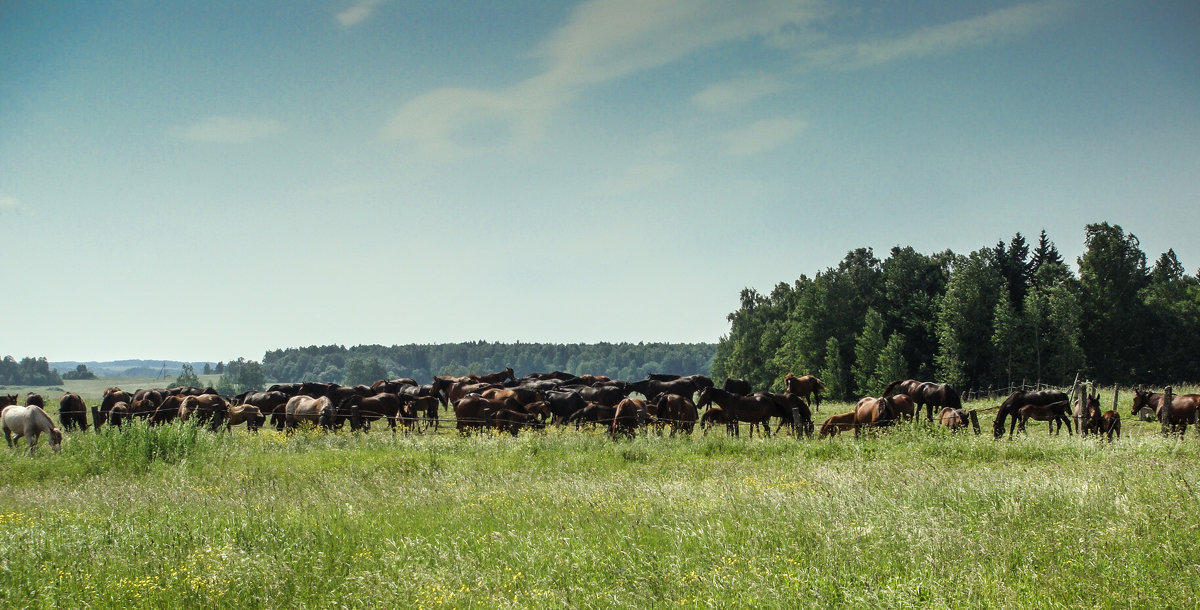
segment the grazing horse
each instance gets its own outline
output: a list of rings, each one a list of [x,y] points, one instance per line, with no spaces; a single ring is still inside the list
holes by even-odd
[[[71,431],[77,428],[81,430],[87,430],[87,410],[86,405],[82,398],[77,394],[73,393],[66,393],[60,397],[59,404],[60,421],[65,431]]]
[[[891,398],[887,397],[876,398],[872,397],[864,397],[858,401],[853,412],[855,413],[855,437],[859,436],[862,427],[880,427],[892,425],[896,419],[896,412],[893,406]]]
[[[501,408],[490,412],[487,416],[491,426],[502,432],[507,432],[513,436],[517,436],[520,429],[524,427],[534,427],[540,425],[537,414],[523,412],[505,408]]]
[[[286,392],[279,390],[269,390],[265,392],[251,391],[239,395],[237,402],[257,407],[260,412],[260,425],[268,418],[277,430],[283,430],[285,417],[284,408],[290,397]]]
[[[380,393],[366,398],[357,394],[348,397],[339,404],[336,410],[335,426],[340,426],[351,417],[352,408],[357,406],[359,410],[360,425],[364,430],[369,428],[369,423],[386,417],[390,428],[394,433],[396,429],[396,421],[401,409],[401,400],[399,396],[393,393]]]
[[[26,406],[9,405],[4,407],[0,415],[0,426],[3,430],[9,447],[13,447],[14,441],[19,441],[23,436],[27,439],[30,455],[33,455],[35,446],[40,434],[44,432],[48,434],[50,439],[49,444],[56,453],[61,449],[62,432],[56,427],[42,408],[34,405]]]
[[[800,432],[811,437],[813,430],[812,414],[808,405],[802,397],[790,392],[779,394],[768,392],[759,392],[754,395],[764,397],[771,401],[772,407],[772,416],[781,418],[776,428],[775,433],[779,432],[782,427],[787,426],[795,430],[796,420],[793,409],[799,414]]]
[[[785,391],[802,397],[806,402],[810,402],[810,395],[812,395],[816,409],[818,412],[821,399],[820,391],[827,391],[827,387],[816,377],[811,375],[806,375],[798,377],[789,372],[785,377],[784,381],[785,385]]]
[[[431,396],[419,396],[414,398],[401,410],[400,423],[410,429],[415,428],[418,432],[422,431],[431,424],[437,429],[439,424],[439,411],[440,403],[437,397]]]
[[[691,434],[698,419],[698,409],[690,398],[674,394],[661,394],[655,402],[654,411],[656,417],[659,421],[668,423],[671,427],[670,435],[674,436],[677,432],[683,432]]]
[[[918,413],[914,401],[911,396],[901,393],[887,396],[896,412],[897,417],[910,421],[916,420]]]
[[[1147,392],[1137,387],[1133,400],[1132,415],[1137,415],[1140,410],[1147,407],[1153,409],[1159,420],[1166,419],[1172,431],[1177,431],[1182,436],[1186,431],[1188,424],[1192,422],[1194,416],[1200,404],[1200,395],[1194,394],[1174,395],[1164,414],[1163,394]]]
[[[0,395],[0,409],[6,406],[10,405],[14,405],[18,404],[18,395],[14,394],[10,395]]]
[[[456,428],[459,433],[464,435],[469,434],[472,430],[481,431],[488,422],[488,418],[491,412],[504,408],[504,404],[494,402],[477,394],[471,394],[463,397],[453,404],[456,418]]]
[[[856,411],[851,411],[830,416],[823,424],[820,430],[818,438],[832,437],[843,430],[850,429],[858,430],[855,424],[856,416]]]
[[[1052,433],[1058,433],[1065,422],[1069,436],[1072,433],[1069,402],[1065,400],[1046,405],[1026,404],[1017,409],[1015,416],[1018,420],[1018,428],[1020,432],[1025,433],[1025,424],[1030,419],[1041,421],[1055,422],[1059,425]]]
[[[562,423],[574,423],[578,429],[586,424],[597,425],[603,422],[606,423],[611,422],[616,412],[615,407],[610,407],[596,403],[590,403],[572,413],[564,418]]]
[[[751,423],[750,436],[753,437],[754,423],[762,426],[763,434],[770,436],[769,420],[774,414],[773,401],[766,397],[758,395],[744,396],[735,395],[715,387],[707,387],[702,391],[696,403],[697,407],[705,407],[714,403],[723,408],[728,417],[735,422],[732,429],[735,437],[739,435],[739,427],[737,423],[743,421]]]
[[[249,431],[257,432],[259,426],[264,419],[259,408],[251,404],[245,403],[236,405],[230,406],[228,412],[228,418],[226,421],[226,431],[230,431],[233,426],[245,423]]]
[[[913,395],[923,382],[912,379],[905,380],[895,380],[891,382],[886,386],[881,394],[884,397],[889,397],[895,394],[904,394]]]
[[[711,407],[702,414],[699,421],[701,430],[706,431],[716,424],[720,423],[726,425],[727,434],[733,435],[733,427],[737,422],[730,418],[722,407]]]
[[[1017,409],[1026,405],[1047,405],[1058,402],[1070,400],[1064,392],[1052,390],[1028,391],[1017,390],[1008,396],[999,407],[993,424],[994,438],[999,440],[1004,434],[1004,426],[1005,418],[1011,415],[1013,419],[1009,429],[1010,440],[1013,436],[1017,425]]]
[[[44,398],[40,394],[33,392],[28,392],[24,401],[24,406],[36,406],[44,409],[45,405]]]
[[[573,415],[587,407],[588,403],[577,390],[551,390],[544,392],[544,399],[549,403],[554,422],[561,425],[570,421],[578,421],[577,418],[572,420]],[[616,407],[613,405],[603,405],[610,408]]]
[[[939,424],[948,428],[955,433],[960,429],[965,429],[969,424],[972,428],[975,434],[979,435],[981,431],[979,426],[977,414],[975,410],[967,411],[948,407],[944,407],[940,412],[938,420]]]
[[[111,387],[104,390],[102,401],[99,410],[99,419],[94,423],[97,428],[108,419],[109,412],[114,404],[121,402],[129,404],[133,404],[133,398],[131,394],[117,387]]]
[[[324,395],[318,398],[302,395],[298,395],[289,399],[285,406],[285,429],[290,433],[303,422],[328,429],[333,426],[336,413],[331,400]]]
[[[639,399],[625,398],[615,407],[610,432],[611,437],[615,440],[620,434],[633,439],[637,428],[646,425],[651,418],[646,401]]]
[[[221,396],[214,394],[205,394],[201,395],[186,395],[180,401],[178,409],[178,420],[186,422],[194,415],[198,423],[206,423],[212,419],[214,432],[221,421],[228,414],[228,404]]]
[[[123,402],[119,402],[111,406],[108,415],[108,424],[120,428],[124,422],[132,417],[132,411],[129,404]]]

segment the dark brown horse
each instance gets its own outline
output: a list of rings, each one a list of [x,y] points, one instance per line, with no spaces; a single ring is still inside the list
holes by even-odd
[[[44,398],[40,394],[33,392],[28,392],[24,401],[25,406],[36,406],[43,409],[45,408]]]
[[[59,411],[60,421],[65,431],[71,431],[77,428],[81,430],[87,430],[87,408],[84,401],[78,394],[72,393],[65,393],[60,397],[59,404],[60,408]]]
[[[1131,414],[1136,415],[1144,408],[1150,408],[1154,410],[1156,415],[1160,421],[1165,419],[1173,432],[1177,432],[1182,436],[1186,431],[1188,424],[1192,422],[1200,403],[1200,394],[1186,394],[1173,396],[1171,404],[1164,410],[1163,393],[1147,392],[1136,387]]]
[[[891,382],[886,386],[881,394],[884,397],[889,397],[895,394],[904,394],[913,395],[923,382],[913,379],[907,379],[905,380],[895,380]]]
[[[785,392],[794,394],[804,399],[807,403],[815,401],[813,404],[818,412],[821,399],[820,392],[828,390],[827,388],[817,377],[810,375],[806,375],[798,377],[789,372],[784,378]]]
[[[794,430],[798,419],[801,427],[799,432],[811,437],[813,430],[812,413],[807,402],[799,395],[789,392],[779,394],[768,392],[759,392],[754,395],[764,397],[771,401],[772,407],[772,416],[780,418],[775,430],[777,434],[784,425]]]
[[[958,409],[962,408],[960,395],[951,385],[942,383],[924,382],[910,395],[916,405],[918,414],[922,405],[926,408],[927,416],[927,421],[932,422],[933,407],[948,407]]]
[[[769,437],[770,433],[769,421],[774,412],[773,401],[760,395],[744,396],[735,395],[715,387],[707,387],[701,393],[696,403],[697,407],[703,407],[715,404],[722,407],[729,418],[736,422],[751,422],[750,435],[753,436],[754,424],[760,424],[765,435]],[[734,437],[739,435],[738,426],[735,422],[733,429]]]
[[[368,430],[371,422],[386,418],[389,428],[395,433],[397,420],[401,407],[401,399],[395,393],[380,393],[373,396],[365,397],[356,394],[347,398],[338,406],[334,426],[342,426],[347,419],[352,419],[353,409],[357,406],[359,414],[359,429]]]
[[[650,422],[652,418],[646,400],[631,398],[625,398],[615,408],[610,431],[610,435],[614,440],[623,435],[629,438],[634,438],[637,428],[644,426]]]
[[[1100,425],[1097,434],[1106,434],[1108,442],[1113,442],[1114,432],[1118,440],[1121,434],[1121,425],[1119,413],[1114,410],[1109,410],[1102,415]]]
[[[10,395],[0,395],[0,410],[5,406],[18,404],[18,394],[12,394]]]
[[[495,373],[483,375],[468,375],[467,377],[472,379],[477,383],[499,384],[505,381],[516,381],[513,368],[509,367],[502,371]]]
[[[1073,411],[1073,416],[1076,427],[1082,437],[1086,437],[1089,432],[1099,434],[1103,414],[1100,407],[1099,394],[1086,393],[1080,396]]]
[[[733,435],[733,428],[737,422],[728,416],[722,407],[711,407],[702,414],[699,421],[699,424],[702,431],[706,431],[716,424],[724,424],[727,430],[727,434]]]

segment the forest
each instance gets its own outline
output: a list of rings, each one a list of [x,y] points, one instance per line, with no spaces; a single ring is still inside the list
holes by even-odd
[[[747,287],[741,293],[741,307],[728,315],[731,331],[720,339],[712,368],[713,378],[746,378],[756,387],[780,387],[787,372],[817,374],[837,398],[877,394],[889,380],[907,378],[934,380],[965,388],[1003,388],[1022,383],[1070,384],[1076,374],[1101,383],[1158,384],[1200,380],[1200,356],[1194,342],[1200,334],[1200,272],[1189,276],[1171,248],[1150,265],[1136,236],[1106,222],[1086,225],[1084,253],[1077,259],[1078,273],[1068,265],[1044,230],[1032,247],[1021,234],[962,256],[949,250],[925,255],[909,247],[894,247],[882,261],[868,248],[853,249],[836,267],[777,286],[767,295]]]
[[[361,345],[348,348],[335,345],[280,349],[265,352],[262,363],[263,371],[268,379],[283,381],[317,381],[347,384],[368,383],[384,378],[410,377],[426,383],[435,375],[460,375],[500,371],[511,366],[518,377],[533,372],[563,371],[574,374],[589,373],[623,379],[642,379],[647,373],[708,374],[715,349],[712,343],[604,343],[590,344],[506,343],[477,341],[451,344],[401,345]]]
[[[11,356],[5,356],[0,362],[0,386],[18,385],[26,386],[58,385],[62,383],[62,378],[57,371],[50,368],[48,361],[45,357],[23,357],[19,361]]]

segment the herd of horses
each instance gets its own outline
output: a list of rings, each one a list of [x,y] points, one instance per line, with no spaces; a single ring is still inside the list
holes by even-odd
[[[568,425],[602,427],[614,438],[634,436],[642,428],[686,434],[724,424],[728,435],[739,436],[742,423],[748,423],[751,438],[758,429],[765,437],[789,427],[791,434],[810,437],[816,432],[810,403],[819,408],[824,384],[812,375],[784,377],[784,392],[754,391],[745,380],[728,379],[718,388],[708,376],[648,374],[645,380],[630,382],[592,375],[577,376],[561,372],[530,374],[518,379],[511,368],[487,375],[437,376],[428,385],[409,378],[381,380],[371,385],[346,386],[314,382],[273,385],[265,391],[252,391],[225,398],[211,388],[140,389],[131,393],[116,387],[106,389],[99,407],[93,407],[93,427],[120,426],[135,417],[157,425],[177,420],[193,421],[216,430],[243,424],[255,431],[267,424],[287,433],[301,426],[333,430],[349,425],[351,430],[366,430],[383,419],[391,430],[421,431],[440,427],[439,411],[453,410],[457,432],[465,434],[491,429],[516,436],[523,429]],[[906,379],[890,382],[878,397],[862,397],[851,411],[830,415],[820,427],[818,438],[832,437],[842,431],[884,428],[903,421],[919,421],[923,409],[926,420],[955,431],[970,429],[980,434],[977,410],[963,410],[959,393],[947,384]],[[1073,406],[1066,393],[1054,390],[1014,391],[995,409],[994,438],[1004,437],[1006,420],[1010,438],[1030,420],[1046,421],[1056,435],[1064,424],[1072,435],[1072,419],[1080,435],[1094,434],[1120,438],[1120,416],[1115,410],[1101,411],[1098,393],[1085,393]],[[0,395],[0,421],[9,444],[26,437],[31,453],[40,434],[47,433],[56,451],[61,444],[63,430],[88,429],[88,407],[79,395],[65,392],[59,400],[60,430],[44,411],[44,398],[31,392],[20,406],[15,395]],[[1164,404],[1163,395],[1139,390],[1135,391],[1132,415],[1151,408],[1181,434],[1199,414],[1200,394],[1181,395]]]

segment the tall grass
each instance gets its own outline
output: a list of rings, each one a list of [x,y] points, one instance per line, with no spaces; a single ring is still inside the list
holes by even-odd
[[[916,425],[854,440],[730,439],[723,432],[675,439],[650,435],[614,443],[600,433],[553,430],[519,437],[318,433],[215,434],[178,424],[70,435],[57,456],[42,445],[34,459],[15,451],[0,454],[0,594],[8,606],[164,607],[395,606],[584,607],[715,606],[1026,607],[1073,606],[1172,607],[1200,599],[1200,581],[1192,577],[1200,548],[1196,490],[1200,492],[1200,441],[1161,438],[1145,423],[1117,444],[1047,436],[1044,428],[1011,442],[968,436]]]

